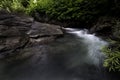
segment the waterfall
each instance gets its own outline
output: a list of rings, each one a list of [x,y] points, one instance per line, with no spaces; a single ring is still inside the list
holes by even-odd
[[[26,53],[30,53],[34,52],[34,54],[29,58],[22,60],[17,60],[13,62],[9,62],[9,63],[5,61],[0,63],[0,80],[118,80],[119,78],[117,79],[108,75],[104,70],[103,66],[100,64],[102,64],[104,59],[104,55],[101,50],[102,47],[107,45],[108,43],[100,38],[99,38],[93,34],[89,34],[87,30],[85,28],[84,30],[69,28],[65,28],[66,32],[63,37],[60,38],[55,40],[55,41],[48,44],[36,46],[33,46],[30,51],[28,50],[24,50],[29,52]]]
[[[87,47],[87,54],[85,60],[86,58],[87,63],[90,63],[95,65],[98,66],[102,63],[104,58],[104,54],[102,53],[101,48],[107,45],[107,42],[104,41],[96,36],[94,35],[96,34],[89,34],[87,30],[86,29],[82,30],[70,28],[69,28],[64,29],[68,32],[67,33],[75,35],[73,36],[77,36],[77,37],[81,39],[79,40],[84,39],[82,41]]]

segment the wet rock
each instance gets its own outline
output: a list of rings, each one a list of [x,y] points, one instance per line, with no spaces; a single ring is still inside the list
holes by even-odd
[[[37,62],[33,60],[42,60],[40,59],[45,58],[42,56],[47,55],[47,47],[45,45],[41,45],[39,46],[35,46],[27,47],[19,51],[18,54],[11,57],[7,57],[6,60],[10,62],[13,62],[17,60],[21,61],[25,60],[29,58],[32,58],[32,61],[30,62]],[[35,59],[33,59],[33,58],[34,58]]]
[[[44,44],[49,44],[49,43],[54,41],[55,39],[55,37],[53,36],[49,37],[45,37],[34,39],[35,38],[30,38],[30,42],[34,44],[32,45],[36,45],[41,44],[39,45]]]
[[[1,39],[3,40],[1,44],[0,45],[0,55],[4,55],[4,57],[7,57],[13,55],[14,53],[17,54],[17,52],[16,51],[21,49],[24,48],[29,41],[29,38],[27,37],[20,36],[18,37],[13,37],[5,38]]]
[[[51,36],[58,36],[63,35],[63,32],[61,30],[61,26],[49,24],[46,23],[34,22],[32,26],[31,25],[32,28],[31,29],[27,34],[32,38],[43,37],[45,37],[48,36],[46,37]]]
[[[54,41],[56,37],[63,35],[63,33],[61,29],[61,26],[55,25],[44,23],[42,23],[34,21],[34,19],[30,17],[23,15],[19,15],[10,13],[6,11],[0,11],[0,59],[2,59],[12,57],[13,59],[13,55],[15,59],[16,59],[15,55],[16,56],[22,55],[19,59],[23,57],[29,56],[34,54],[34,52],[38,53],[35,48],[32,48],[37,46],[49,44],[50,42]]]
[[[28,17],[22,17],[18,15],[13,14],[6,12],[2,11],[4,12],[0,11],[0,15],[1,13],[0,18],[0,55],[8,56],[9,55],[14,54],[14,53],[17,49],[22,48],[26,45],[27,42],[29,42],[29,36],[26,34],[27,32],[31,27],[33,20],[32,18]]]

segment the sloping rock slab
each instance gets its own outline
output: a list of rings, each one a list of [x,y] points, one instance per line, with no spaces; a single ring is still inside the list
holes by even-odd
[[[32,26],[31,25],[32,28],[31,29],[27,34],[32,38],[42,37],[53,36],[58,36],[63,35],[63,32],[61,30],[61,26],[49,24],[46,23],[34,22]]]
[[[10,57],[14,55],[16,56],[17,55],[22,55],[22,54],[26,56],[28,53],[33,53],[32,54],[35,52],[36,49],[32,48],[34,47],[50,43],[51,41],[55,41],[53,40],[58,36],[64,35],[63,34],[63,33],[60,26],[56,25],[49,24],[37,22],[32,18],[24,15],[18,15],[9,13],[6,11],[0,11],[0,59],[2,59]],[[30,50],[24,51],[22,51],[27,49],[31,49]],[[34,51],[34,52],[26,52],[28,51]],[[29,56],[31,54],[28,55]],[[23,55],[22,57],[24,57]]]

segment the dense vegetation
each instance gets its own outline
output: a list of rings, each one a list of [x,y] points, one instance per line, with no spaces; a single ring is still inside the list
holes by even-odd
[[[48,19],[48,21],[55,20],[61,22],[66,22],[67,24],[72,23],[79,24],[77,25],[86,24],[90,24],[88,25],[94,24],[94,23],[99,17],[104,16],[109,16],[117,18],[119,21],[120,13],[120,1],[118,0],[1,0],[0,3],[0,7],[1,9],[5,9],[9,11],[10,12],[24,12],[34,17],[36,13],[40,15],[38,16],[45,18],[47,17]],[[117,45],[114,47],[108,47],[103,50],[106,54],[107,58],[105,61],[104,66],[109,68],[110,72],[111,70],[116,71],[120,71],[120,41],[118,40],[119,41],[114,41],[116,42],[111,45]],[[119,23],[115,22],[119,25],[115,26],[114,27],[114,35],[118,35],[119,38],[120,36],[120,27]],[[72,24],[68,25],[71,26]]]
[[[6,9],[11,12],[16,11],[21,12],[25,12],[30,15],[35,16],[35,12],[36,13],[40,14],[40,17],[46,17],[50,20],[53,19],[57,21],[63,22],[65,21],[71,22],[69,21],[77,22],[82,24],[91,23],[97,19],[98,17],[106,15],[112,15],[117,16],[115,15],[119,16],[119,11],[120,9],[119,4],[120,4],[119,0],[99,0],[101,1],[95,0],[73,0],[75,1],[71,0],[3,0],[1,1],[0,2],[0,7]]]
[[[103,65],[105,66],[103,67],[107,67],[109,70],[110,71],[120,71],[120,42],[114,41],[113,40],[109,42],[112,42],[109,44],[112,44],[108,47],[103,48],[103,52],[105,53],[106,57],[106,58]]]
[[[116,71],[114,72],[119,71],[120,71],[120,21],[119,17],[115,18],[113,20],[113,17],[111,21],[113,21],[113,23],[111,24],[113,24],[111,28],[112,29],[111,33],[108,33],[112,36],[106,40],[110,43],[109,44],[107,47],[103,48],[103,52],[104,52],[106,56],[106,60],[104,62],[104,67],[106,67],[110,70],[108,71]],[[107,30],[109,28],[108,26]]]

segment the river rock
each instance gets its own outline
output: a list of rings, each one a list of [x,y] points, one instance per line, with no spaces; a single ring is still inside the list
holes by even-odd
[[[31,29],[27,34],[32,38],[42,37],[51,36],[58,36],[63,35],[63,32],[61,30],[61,26],[51,24],[36,22],[35,21],[31,27]]]
[[[38,46],[42,44],[43,45],[47,43],[47,44],[52,41],[54,41],[54,39],[58,36],[64,35],[63,34],[63,33],[60,26],[56,25],[49,24],[45,23],[42,23],[34,21],[34,19],[30,17],[23,15],[13,14],[6,11],[0,11],[0,59],[1,59],[13,56],[14,55],[20,54],[24,54],[26,56],[25,54],[29,52],[26,51],[35,51],[35,48],[31,48],[37,46]],[[24,51],[22,50],[26,50],[26,48],[31,50]],[[31,52],[32,54],[34,53],[32,52]],[[30,55],[29,53],[28,57]]]

